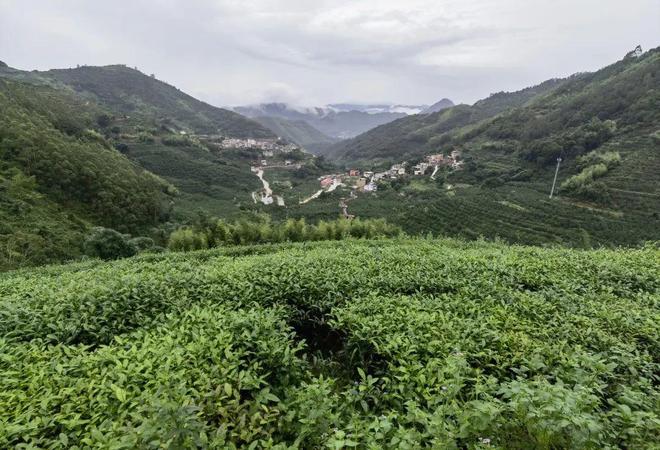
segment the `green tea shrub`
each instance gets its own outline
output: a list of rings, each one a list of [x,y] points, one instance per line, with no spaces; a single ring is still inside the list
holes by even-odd
[[[107,262],[97,260],[0,274],[0,448],[356,448],[655,449],[659,442],[660,251],[655,243],[638,249],[594,250],[508,246],[500,242],[397,238],[368,240],[356,239],[237,246],[153,255]],[[363,223],[353,231],[361,235],[370,233]]]

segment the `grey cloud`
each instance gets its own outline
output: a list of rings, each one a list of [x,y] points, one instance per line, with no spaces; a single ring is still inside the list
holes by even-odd
[[[21,0],[0,0],[0,59],[18,68],[41,69],[89,64],[125,63],[157,76],[214,104],[237,104],[283,98],[293,101],[329,103],[345,101],[368,102],[431,103],[444,96],[469,103],[494,91],[517,89],[554,77],[597,68],[614,61],[639,43],[647,48],[659,45],[660,4],[655,0],[631,0],[624,3],[614,0],[548,1],[486,0],[361,0],[325,0],[312,2],[304,0],[135,0],[128,2]]]

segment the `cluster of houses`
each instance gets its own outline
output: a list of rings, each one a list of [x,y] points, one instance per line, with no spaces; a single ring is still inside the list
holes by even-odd
[[[277,151],[285,153],[289,153],[300,148],[297,145],[289,143],[285,143],[279,139],[251,139],[225,138],[220,142],[220,146],[226,149],[230,148],[245,149],[257,149],[271,152],[271,157],[273,151]]]
[[[382,172],[364,171],[357,169],[349,169],[346,174],[340,174],[326,175],[319,178],[321,188],[327,188],[334,184],[342,182],[342,178],[346,176],[351,177],[358,177],[355,186],[358,191],[369,192],[377,191],[377,182],[384,179],[396,179],[407,174],[407,162],[392,165],[390,169]],[[419,163],[412,167],[412,174],[416,176],[420,176],[425,174],[429,168],[450,167],[454,169],[460,169],[463,164],[460,151],[454,150],[448,156],[441,153],[427,156],[425,161]]]
[[[271,167],[282,167],[282,164],[270,164],[269,166],[267,159],[264,158],[259,160],[251,162],[251,171],[255,173],[264,168]],[[293,169],[293,168],[298,169],[302,168],[302,163],[295,163],[292,160],[286,159],[283,164],[285,168],[286,167]]]
[[[372,192],[377,190],[377,186],[373,178],[374,172],[367,171],[361,172],[357,169],[351,169],[345,174],[338,174],[326,175],[319,178],[321,188],[324,189],[330,188],[331,186],[341,184],[344,177],[357,177],[354,187],[359,191],[364,192]]]
[[[413,167],[413,175],[424,175],[428,168],[433,167],[450,167],[454,169],[460,169],[464,163],[460,159],[461,154],[459,150],[455,150],[446,156],[441,153],[426,156],[426,161],[419,163]]]

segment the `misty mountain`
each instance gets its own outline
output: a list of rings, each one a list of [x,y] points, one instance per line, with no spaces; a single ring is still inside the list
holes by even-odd
[[[431,153],[442,135],[482,121],[514,108],[521,107],[532,99],[558,86],[563,80],[551,79],[537,85],[512,92],[498,92],[471,105],[460,104],[431,113],[407,116],[387,124],[375,128],[353,138],[337,143],[326,150],[325,154],[330,158],[345,162],[356,161],[380,161],[404,157],[415,157]]]
[[[342,103],[338,103],[334,104],[330,104],[325,108],[340,112],[358,111],[372,114],[379,113],[395,113],[416,114],[420,113],[427,109],[429,105],[413,105],[391,104],[364,104]]]
[[[396,112],[386,111],[384,105],[380,105],[374,108],[363,105],[336,104],[325,107],[298,108],[282,103],[267,103],[256,105],[235,107],[234,111],[251,118],[264,117],[274,117],[305,122],[328,136],[342,139],[351,138],[375,127],[409,115],[405,112]],[[351,109],[352,105],[359,109]]]
[[[279,136],[302,147],[312,153],[317,154],[323,153],[329,146],[339,141],[339,139],[328,136],[315,128],[308,123],[302,120],[294,120],[271,116],[261,116],[253,119]]]

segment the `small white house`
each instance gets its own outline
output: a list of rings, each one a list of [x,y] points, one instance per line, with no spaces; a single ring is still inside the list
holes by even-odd
[[[364,192],[374,192],[377,190],[377,186],[376,183],[372,182],[368,183],[363,187]]]

